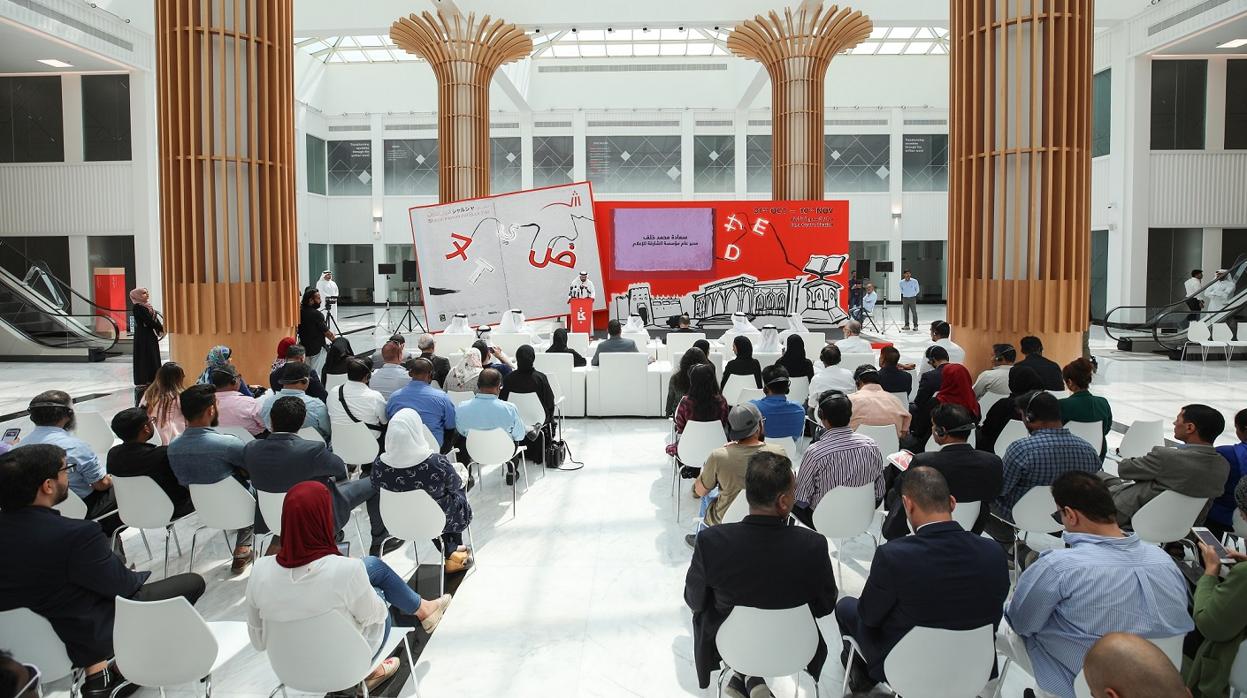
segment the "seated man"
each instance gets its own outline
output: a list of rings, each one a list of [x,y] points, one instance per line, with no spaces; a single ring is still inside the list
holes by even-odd
[[[990,504],[1000,494],[1003,476],[1002,460],[993,453],[977,450],[966,442],[975,429],[974,417],[963,405],[943,404],[932,411],[932,434],[941,450],[924,452],[913,456],[909,467],[931,467],[943,475],[950,493],[959,504],[981,502],[979,517],[971,528],[972,533],[981,533],[990,515]],[[906,476],[902,474],[891,486],[886,497],[888,513],[882,527],[883,536],[889,540],[910,534],[905,510],[900,501],[900,482]]]
[[[862,325],[858,320],[850,320],[843,325],[844,338],[835,342],[835,346],[839,349],[842,354],[873,354],[874,350],[870,342],[861,337]]]
[[[1152,640],[1187,634],[1195,627],[1188,609],[1189,594],[1186,579],[1171,557],[1161,549],[1122,532],[1116,522],[1117,513],[1111,495],[1102,480],[1087,472],[1069,471],[1052,482],[1052,494],[1064,523],[1066,549],[1044,551],[1021,576],[1005,614],[1011,631],[1003,633],[1012,657],[1036,679],[1039,689],[1062,696],[1074,696],[1073,680],[1083,666],[1084,655],[1099,638],[1110,632],[1129,632]]]
[[[879,371],[869,364],[857,366],[853,374],[857,391],[849,395],[852,406],[852,418],[848,426],[854,431],[861,425],[881,426],[894,425],[900,438],[908,433],[911,420],[910,412],[892,395],[884,391],[879,382],[880,376]]]
[[[820,352],[820,362],[822,367],[817,369],[813,378],[810,383],[809,394],[807,405],[811,408],[816,408],[819,403],[819,398],[823,393],[833,390],[848,394],[854,392],[856,388],[852,373],[848,370],[839,366],[842,357],[841,352],[836,346],[830,344],[823,347]]]
[[[117,509],[111,481],[104,466],[87,443],[72,435],[76,424],[74,405],[68,393],[57,390],[50,390],[36,395],[29,404],[29,417],[36,426],[22,441],[18,448],[38,444],[49,444],[58,446],[65,451],[67,460],[71,467],[68,476],[70,490],[84,501],[87,507],[86,519],[94,519]],[[99,521],[105,534],[110,536],[121,524],[120,518],[114,514]]]
[[[413,408],[419,415],[423,423],[428,427],[443,453],[449,452],[453,444],[457,426],[455,406],[445,392],[431,386],[434,369],[433,364],[426,359],[419,358],[410,360],[404,363],[411,381],[406,386],[392,394],[387,401],[386,410],[386,419],[391,419],[402,408]]]
[[[387,401],[380,393],[370,388],[369,383],[371,372],[368,366],[363,360],[352,358],[347,360],[347,381],[331,391],[326,406],[331,425],[335,428],[354,422],[361,422],[379,438],[388,419],[386,412]]]
[[[766,431],[768,437],[781,438],[789,437],[798,440],[803,435],[805,419],[805,410],[803,406],[788,399],[790,387],[790,377],[786,368],[779,365],[771,365],[762,370],[764,398],[752,401],[758,408],[767,424]]]
[[[280,381],[285,366],[294,363],[307,363],[306,350],[302,345],[295,344],[290,346],[286,352],[286,363],[270,372],[270,387],[273,393],[279,392],[283,387]],[[309,365],[309,386],[305,392],[312,397],[322,400],[327,399],[327,392],[322,383],[318,371],[311,370]]]
[[[247,485],[247,478],[243,466],[243,444],[237,437],[217,432],[215,428],[219,423],[214,386],[196,385],[185,389],[179,397],[180,407],[188,428],[168,446],[167,451],[170,466],[179,483],[184,486],[216,484],[228,477],[234,477],[242,484]],[[253,526],[238,530],[231,571],[237,575],[250,565],[252,560]]]
[[[973,386],[976,397],[981,401],[987,393],[995,393],[1001,395],[1009,395],[1008,377],[1016,359],[1016,352],[1010,344],[992,344],[993,354],[991,360],[992,368],[980,373]]]
[[[150,572],[133,572],[111,551],[107,539],[96,522],[63,517],[52,507],[66,499],[69,486],[68,474],[72,466],[61,447],[50,444],[24,445],[0,456],[0,535],[14,562],[0,568],[0,612],[24,607],[47,619],[65,646],[71,663],[85,671],[83,698],[111,698],[126,680],[108,661],[113,655],[113,626],[116,597],[148,602],[182,596],[194,604],[206,589],[203,578],[195,574],[180,574],[149,583]],[[128,695],[123,688],[116,696]]]
[[[513,441],[519,444],[527,438],[528,430],[514,404],[499,399],[502,385],[502,374],[495,369],[485,369],[479,374],[477,392],[471,400],[467,400],[454,407],[452,423],[457,424],[460,432],[463,436],[463,445],[466,446],[466,436],[471,430],[485,431],[498,428],[508,432]],[[507,464],[506,483],[512,486],[516,473],[515,459]],[[517,452],[516,459],[523,455]]]
[[[899,368],[900,352],[893,346],[885,346],[879,352],[879,383],[885,392],[894,393],[903,393],[907,396],[911,393],[913,376],[906,370]]]
[[[591,361],[592,366],[599,366],[599,356],[604,353],[636,353],[640,351],[633,340],[621,338],[622,324],[617,320],[611,319],[608,324],[608,338],[599,342]]]
[[[1119,478],[1104,474],[1117,510],[1117,524],[1128,528],[1135,513],[1163,491],[1171,490],[1190,497],[1208,498],[1209,502],[1200,513],[1195,523],[1202,526],[1213,497],[1221,496],[1229,471],[1229,463],[1212,446],[1225,427],[1225,419],[1218,410],[1203,404],[1189,404],[1181,409],[1173,424],[1173,437],[1184,445],[1174,448],[1159,445],[1143,456],[1121,459],[1118,469]]]
[[[693,486],[693,495],[702,498],[701,516],[706,526],[718,525],[737,495],[744,489],[747,465],[751,456],[760,452],[768,452],[785,456],[786,452],[778,445],[763,443],[764,430],[762,415],[754,403],[745,403],[731,408],[728,414],[727,435],[729,443],[710,452]],[[684,541],[693,548],[696,534],[687,534]]]
[[[1020,340],[1019,345],[1021,352],[1025,358],[1014,365],[1029,367],[1039,375],[1045,390],[1060,392],[1066,390],[1061,366],[1055,362],[1043,356],[1043,345],[1041,340],[1034,336],[1026,336]]]
[[[720,627],[735,606],[779,609],[808,604],[814,617],[824,617],[832,611],[838,593],[825,538],[801,527],[785,525],[794,501],[794,480],[791,461],[784,455],[760,450],[748,459],[743,496],[748,499],[749,513],[742,522],[717,526],[704,530],[699,536],[686,577],[684,598],[693,613],[695,664],[700,688],[708,688],[711,673],[721,665],[715,639]],[[724,694],[745,698],[759,687],[767,695],[763,678],[733,675]],[[818,677],[828,652],[823,638],[807,670]]]
[[[306,421],[300,428],[310,427],[315,429],[327,443],[331,436],[331,426],[325,402],[308,394],[312,373],[311,368],[307,363],[295,362],[283,366],[280,381],[282,389],[265,397],[260,404],[260,415],[269,431],[274,431],[270,416],[274,402],[283,397],[295,397],[305,404]]]
[[[258,399],[239,393],[240,378],[237,369],[231,364],[226,364],[222,367],[213,369],[210,374],[212,385],[216,388],[218,416],[221,427],[241,427],[253,436],[258,436],[266,432],[267,428],[260,416],[260,407]]]
[[[951,519],[955,502],[942,475],[932,468],[919,466],[906,471],[901,490],[901,502],[916,534],[893,540],[877,548],[860,598],[845,597],[836,604],[836,618],[843,633],[853,636],[864,656],[865,668],[857,660],[847,669],[853,693],[866,692],[877,682],[886,681],[883,664],[891,649],[916,626],[955,630],[968,630],[991,624],[994,632],[1000,621],[1010,584],[1006,559],[1000,547],[976,534],[965,531]]]
[[[374,366],[381,366],[386,360],[384,356],[384,344],[392,342],[396,344],[399,350],[396,363],[400,364],[408,358],[416,358],[415,353],[407,350],[405,345],[406,337],[400,332],[395,332],[382,346],[377,348],[370,357]],[[405,370],[402,386],[406,384]]]
[[[964,363],[965,357],[965,350],[950,339],[951,331],[951,325],[947,322],[938,320],[932,322],[930,328],[930,338],[933,346],[940,346],[948,353],[948,361],[952,363]],[[920,373],[929,370],[929,366],[924,366],[920,369]]]
[[[393,341],[389,341],[384,344],[379,351],[383,358],[382,362],[377,362],[369,383],[370,387],[378,392],[387,400],[398,390],[406,386],[411,381],[407,371],[403,364],[403,352],[402,345]]]
[[[434,367],[434,374],[433,379],[440,386],[444,386],[447,376],[451,369],[450,361],[444,357],[435,354],[436,345],[434,335],[427,333],[423,333],[418,337],[417,344],[420,351],[419,357],[430,361]]]
[[[1182,676],[1164,652],[1152,642],[1128,633],[1115,632],[1106,634],[1096,642],[1086,654],[1083,667],[1084,675],[1092,696],[1107,698],[1163,698],[1168,697],[1189,698],[1190,693],[1184,684]]]
[[[874,483],[875,502],[881,501],[884,493],[883,455],[874,440],[849,429],[853,408],[849,397],[838,391],[826,392],[818,405],[817,416],[825,430],[819,439],[806,450],[798,472],[797,499],[794,515],[806,525],[813,527],[813,512],[827,492],[838,487],[858,487]]]
[[[174,518],[184,516],[194,510],[188,489],[179,483],[170,466],[166,445],[157,446],[149,442],[155,430],[154,424],[144,408],[126,408],[115,415],[111,422],[111,429],[122,442],[109,450],[107,461],[107,469],[110,475],[117,477],[147,476],[153,479],[174,505]]]
[[[380,556],[401,546],[402,541],[391,540],[381,552],[381,544],[389,536],[380,513],[380,495],[368,479],[349,480],[345,463],[322,442],[299,438],[296,433],[304,423],[306,407],[303,401],[293,396],[283,396],[274,401],[271,412],[272,432],[268,438],[249,442],[243,448],[243,465],[250,475],[253,486],[260,492],[285,493],[296,484],[308,480],[316,480],[326,485],[334,499],[335,531],[340,533],[350,519],[352,510],[365,503],[371,523],[371,555]],[[257,525],[266,525],[257,506]],[[280,549],[280,541],[275,539],[273,544]]]

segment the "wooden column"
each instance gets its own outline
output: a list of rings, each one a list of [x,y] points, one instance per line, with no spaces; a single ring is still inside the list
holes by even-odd
[[[484,16],[477,22],[474,12],[466,16],[439,10],[436,16],[428,12],[399,19],[391,25],[390,36],[397,46],[424,59],[433,69],[438,83],[439,201],[443,203],[488,195],[490,191],[489,108],[489,91],[493,74],[501,65],[529,56],[532,51],[532,40],[520,27]]]
[[[735,55],[761,62],[769,73],[772,89],[772,197],[779,200],[823,199],[824,193],[824,85],[827,69],[834,55],[857,45],[869,36],[873,28],[871,21],[859,11],[832,5],[824,10],[821,2],[802,4],[798,10],[785,9],[783,19],[774,10],[765,18],[759,15],[736,26],[729,35],[727,46]]]
[[[247,381],[264,383],[278,339],[291,334],[296,323],[299,294],[295,231],[293,106],[293,0],[170,0],[156,3],[156,16],[161,243],[164,303],[173,356],[191,377],[201,371],[208,349],[218,344],[229,345]]]
[[[1090,193],[1090,136],[1093,18],[1093,0],[951,0],[951,74],[949,252],[949,317],[956,341],[967,350],[966,364],[974,371],[988,367],[992,342],[1016,343],[1027,334],[1042,338],[1046,355],[1061,364],[1081,355],[1081,338],[1089,323]]]

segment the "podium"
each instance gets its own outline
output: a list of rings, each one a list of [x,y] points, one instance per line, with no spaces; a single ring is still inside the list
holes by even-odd
[[[593,298],[576,298],[569,300],[570,312],[569,330],[574,333],[580,333],[592,336],[593,330]]]

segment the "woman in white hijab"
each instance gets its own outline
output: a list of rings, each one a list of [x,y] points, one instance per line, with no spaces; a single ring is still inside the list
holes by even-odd
[[[809,332],[803,322],[803,318],[799,312],[793,312],[788,317],[788,329],[780,333],[778,339],[781,342],[786,342],[788,337],[794,334],[803,334]]]
[[[779,331],[774,325],[768,324],[761,329],[761,338],[755,348],[755,352],[766,353],[780,353],[782,350],[779,340]]]
[[[479,375],[483,369],[480,352],[470,347],[464,354],[458,365],[447,374],[445,391],[470,392],[476,392]]]
[[[374,463],[370,477],[374,488],[398,492],[423,490],[434,500],[446,515],[446,524],[441,536],[433,541],[446,555],[446,573],[454,573],[467,569],[471,564],[470,550],[462,545],[462,533],[470,523],[472,515],[462,480],[451,464],[426,438],[424,425],[418,413],[411,408],[404,408],[394,415],[388,425],[385,440],[385,450]]]
[[[640,316],[636,314],[630,314],[622,332],[625,333],[643,333],[648,335],[648,332]]]
[[[754,343],[760,342],[761,334],[759,330],[751,324],[745,313],[739,311],[732,314],[732,327],[726,331],[719,341],[725,346],[731,345],[736,336],[746,336]]]
[[[474,331],[468,322],[466,314],[460,313],[456,313],[442,334],[449,335],[473,335]]]

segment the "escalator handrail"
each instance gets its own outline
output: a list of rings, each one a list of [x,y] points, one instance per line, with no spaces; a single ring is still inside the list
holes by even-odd
[[[65,334],[75,334],[67,325],[71,323],[81,330],[83,336],[92,339],[105,346],[96,348],[103,352],[111,350],[120,340],[120,329],[118,323],[110,316],[102,313],[82,314],[68,313],[4,269],[0,269],[0,281],[13,278],[13,282],[4,282],[7,287],[12,288],[21,304],[19,312],[34,312],[45,318],[66,326]],[[43,341],[7,319],[5,323],[35,343],[54,348],[65,348]],[[97,331],[90,324],[100,318],[106,320],[111,329],[111,336]]]
[[[1143,305],[1124,305],[1113,308],[1105,314],[1104,323],[1106,335],[1115,341],[1123,338],[1114,336],[1111,331],[1113,324],[1109,319],[1113,314],[1121,310],[1142,309],[1146,310],[1154,308],[1159,310],[1141,323],[1131,323],[1123,325],[1119,328],[1143,332],[1150,330],[1153,337],[1159,337],[1159,330],[1162,320],[1175,313],[1192,314],[1220,313],[1227,309],[1229,305],[1214,311],[1202,309],[1193,311],[1186,305],[1187,301],[1202,294],[1218,280],[1214,278],[1204,284],[1194,293],[1168,304],[1155,306]],[[1240,254],[1228,269],[1230,278],[1238,279],[1247,273],[1247,254]],[[1180,335],[1185,338],[1185,329]],[[1177,338],[1171,334],[1168,338]],[[1164,342],[1157,342],[1164,346]]]
[[[112,308],[103,306],[84,296],[67,283],[52,273],[45,260],[32,260],[14,246],[0,239],[0,247],[5,248],[20,257],[28,264],[32,266],[39,265],[48,278],[54,281],[57,285],[70,294],[97,309],[108,312],[129,312],[127,308]]]
[[[39,308],[30,308],[48,318],[67,318],[72,320],[86,331],[88,336],[97,340],[101,343],[107,342],[107,346],[97,347],[88,347],[106,353],[116,345],[120,337],[119,327],[114,319],[106,315],[87,315],[55,314]],[[46,347],[61,349],[67,348],[45,341],[41,338],[25,331],[20,327],[5,319],[0,318],[14,330],[20,333],[31,341]],[[77,320],[83,318],[92,322],[105,319],[112,329],[111,336],[92,330],[86,325]],[[68,336],[72,334],[67,328],[64,333]]]

